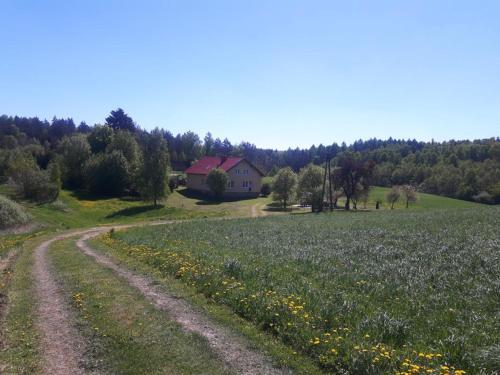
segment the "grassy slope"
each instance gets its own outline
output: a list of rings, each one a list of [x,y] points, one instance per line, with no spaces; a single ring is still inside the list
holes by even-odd
[[[100,266],[76,249],[74,243],[68,241],[55,244],[49,253],[69,305],[73,305],[79,329],[88,345],[84,360],[87,369],[101,373],[118,374],[225,374],[224,366],[213,354],[205,341],[196,335],[183,332],[176,324],[169,321],[166,314],[157,310],[146,300],[133,289],[118,278],[111,271]]]
[[[131,245],[130,254],[139,260],[174,274],[197,286],[198,290],[279,336],[296,348],[332,368],[379,372],[401,369],[406,357],[413,364],[435,368],[445,363],[476,372],[481,368],[494,368],[495,346],[499,341],[495,311],[500,308],[495,292],[500,268],[496,255],[498,251],[500,208],[475,205],[473,209],[455,208],[428,210],[400,210],[353,214],[343,213],[291,216],[253,220],[244,219],[227,222],[184,223],[160,228],[133,229],[117,236]],[[332,334],[332,326],[335,330],[347,328],[350,332],[334,343],[327,341],[325,334]],[[383,344],[390,358],[361,350]],[[288,304],[292,302],[307,307],[293,316]],[[244,285],[244,291],[238,291],[231,276]],[[431,359],[420,358],[419,352],[430,355]],[[138,244],[150,246],[134,248]],[[123,249],[121,241],[116,245]]]
[[[412,208],[422,208],[426,209],[431,208],[462,208],[479,207],[479,204],[472,202],[461,200],[435,195],[423,193],[418,193],[418,202],[409,205]],[[390,209],[390,204],[386,202],[385,196],[390,190],[390,188],[380,187],[375,187],[371,190],[368,205],[369,208],[374,208],[376,200],[379,199],[383,202],[382,207],[386,209]],[[402,198],[395,204],[395,208],[404,208],[405,204]]]
[[[264,206],[272,202],[271,197],[262,197],[231,201],[225,201],[219,202],[210,200],[206,200],[206,198],[198,195],[192,195],[188,194],[185,188],[180,188],[179,190],[172,193],[166,201],[166,206],[207,214],[216,214],[235,217],[251,216],[252,210],[252,206],[257,205]]]
[[[33,216],[39,221],[55,227],[63,229],[93,226],[102,224],[125,223],[143,220],[168,219],[183,219],[211,215],[216,215],[216,213],[210,212],[205,213],[190,211],[180,208],[165,206],[160,206],[156,208],[151,205],[138,200],[130,200],[118,198],[92,198],[84,196],[79,196],[73,192],[62,190],[60,197],[60,201],[54,204],[30,205],[29,209]]]

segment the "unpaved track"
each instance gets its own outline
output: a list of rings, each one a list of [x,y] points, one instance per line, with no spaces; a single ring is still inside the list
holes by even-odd
[[[89,238],[96,236],[105,230],[100,230],[86,233],[76,242],[77,246],[87,255],[94,258],[96,262],[112,270],[120,277],[151,301],[157,309],[167,312],[170,318],[178,323],[187,331],[196,333],[207,339],[210,346],[230,368],[239,374],[251,375],[264,374],[280,374],[286,373],[290,371],[276,369],[263,355],[247,347],[236,337],[223,328],[210,321],[207,317],[196,311],[186,302],[159,289],[150,278],[136,274],[120,266],[106,256],[93,250],[86,242]]]
[[[49,240],[45,241],[35,248],[34,255],[35,263],[33,268],[38,304],[38,311],[36,323],[41,336],[41,349],[44,360],[43,369],[45,374],[57,375],[80,374],[84,373],[79,365],[83,348],[83,341],[72,325],[72,318],[59,288],[51,273],[46,254],[51,244],[56,241],[85,233],[85,231],[67,233],[54,237]]]

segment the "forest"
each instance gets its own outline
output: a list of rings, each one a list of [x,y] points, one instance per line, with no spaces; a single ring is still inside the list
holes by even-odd
[[[0,182],[16,181],[19,195],[39,201],[50,200],[61,186],[72,189],[84,189],[94,195],[110,195],[137,194],[156,201],[168,191],[165,174],[158,176],[159,171],[166,170],[170,165],[173,170],[182,170],[204,155],[244,156],[270,176],[274,176],[280,168],[290,167],[295,173],[309,164],[324,165],[328,159],[336,166],[345,154],[354,155],[356,160],[373,163],[373,170],[370,176],[370,184],[380,186],[410,185],[423,192],[491,204],[500,203],[500,138],[438,142],[423,142],[415,140],[380,139],[359,140],[350,145],[343,144],[313,145],[309,149],[291,148],[284,150],[262,149],[248,142],[233,144],[226,138],[215,138],[209,133],[202,137],[191,131],[176,135],[162,128],[146,131],[121,108],[112,111],[102,124],[89,125],[84,122],[76,125],[72,119],[54,118],[50,121],[40,119],[36,117],[0,116]]]

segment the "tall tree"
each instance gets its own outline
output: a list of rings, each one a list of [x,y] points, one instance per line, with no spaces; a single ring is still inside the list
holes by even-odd
[[[140,191],[142,196],[146,199],[152,199],[156,208],[158,200],[166,197],[169,193],[168,182],[168,176],[170,165],[167,143],[158,129],[154,129],[150,134],[144,134],[142,139],[143,151],[143,161],[140,174]]]
[[[132,118],[125,113],[123,109],[119,108],[117,110],[111,111],[110,115],[106,119],[106,124],[112,128],[116,130],[123,130],[133,132],[136,130],[136,126]]]
[[[214,144],[214,140],[211,133],[209,132],[205,135],[204,140],[203,151],[204,155],[210,156],[214,156],[215,155]]]

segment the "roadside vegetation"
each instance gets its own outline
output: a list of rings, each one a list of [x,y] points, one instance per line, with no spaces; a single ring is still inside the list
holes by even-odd
[[[222,362],[215,357],[205,341],[195,335],[184,332],[178,325],[169,320],[168,315],[156,309],[141,295],[117,277],[113,272],[98,265],[94,261],[77,250],[71,240],[55,244],[50,252],[57,276],[67,297],[68,306],[72,306],[76,316],[76,323],[85,341],[84,367],[86,371],[107,374],[220,374],[228,373]]]
[[[189,284],[216,303],[228,306],[236,313],[279,338],[297,352],[308,356],[326,371],[369,373],[410,373],[460,374],[492,371],[495,367],[498,333],[495,313],[499,308],[495,285],[500,269],[497,261],[499,214],[498,208],[476,207],[472,209],[452,209],[427,211],[399,210],[390,215],[383,212],[351,215],[342,213],[277,217],[254,221],[244,219],[219,222],[182,223],[163,227],[135,229],[102,237],[103,242],[135,259]]]
[[[12,227],[26,224],[30,222],[31,218],[29,214],[25,212],[25,210],[22,206],[15,202],[0,194],[0,230],[5,229]]]

